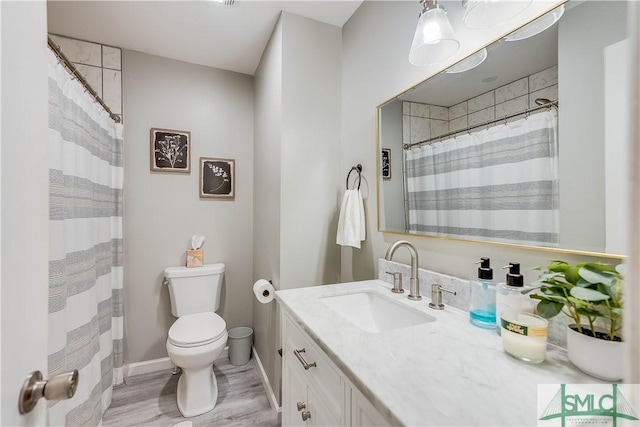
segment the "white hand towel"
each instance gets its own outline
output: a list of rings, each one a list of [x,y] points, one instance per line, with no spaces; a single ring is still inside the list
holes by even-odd
[[[361,247],[360,242],[365,240],[366,234],[364,208],[362,196],[360,190],[356,189],[347,189],[343,197],[338,224],[336,243],[343,246],[351,246],[357,248]]]

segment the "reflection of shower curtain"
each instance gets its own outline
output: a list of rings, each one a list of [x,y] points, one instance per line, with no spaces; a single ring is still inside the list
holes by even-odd
[[[431,145],[414,148],[406,152],[407,183],[409,206],[409,230],[432,233],[437,235],[526,244],[541,244],[545,246],[557,246],[559,237],[558,220],[557,112],[553,110],[535,114],[525,119],[449,139]]]
[[[49,425],[98,425],[111,400],[112,386],[122,382],[123,295],[122,238],[123,129],[121,124],[116,124],[109,116],[60,65],[53,53],[49,52],[49,159],[50,213],[49,314],[49,377],[78,368],[80,375],[76,395],[72,399],[49,403]]]

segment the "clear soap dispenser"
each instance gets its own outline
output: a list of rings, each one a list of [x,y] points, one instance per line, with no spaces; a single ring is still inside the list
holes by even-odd
[[[496,289],[493,283],[493,271],[491,267],[489,258],[484,257],[475,264],[480,264],[477,279],[470,280],[470,306],[469,310],[470,318],[470,322],[474,325],[482,328],[491,329],[496,328]]]
[[[501,336],[500,319],[500,313],[507,311],[526,312],[533,313],[533,301],[526,295],[522,294],[524,282],[524,278],[520,272],[520,264],[511,262],[508,266],[503,267],[503,269],[510,269],[506,275],[506,282],[501,282],[496,285],[496,314],[497,324],[496,331]]]

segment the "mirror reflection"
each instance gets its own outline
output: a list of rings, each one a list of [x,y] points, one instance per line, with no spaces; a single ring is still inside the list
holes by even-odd
[[[627,98],[630,58],[625,25],[627,1],[569,1],[559,8],[386,103],[378,108],[378,153],[384,152],[389,162],[384,176],[378,171],[379,230],[443,237],[518,244],[611,254],[623,254],[627,205],[626,152],[629,102]]]

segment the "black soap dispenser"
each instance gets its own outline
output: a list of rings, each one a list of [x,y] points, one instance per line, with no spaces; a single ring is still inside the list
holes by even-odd
[[[526,295],[522,294],[524,283],[524,278],[520,271],[520,264],[513,262],[503,268],[508,270],[505,282],[498,283],[496,286],[496,307],[497,333],[501,334],[500,324],[501,322],[500,314],[505,311],[533,312],[533,305],[530,298]]]

